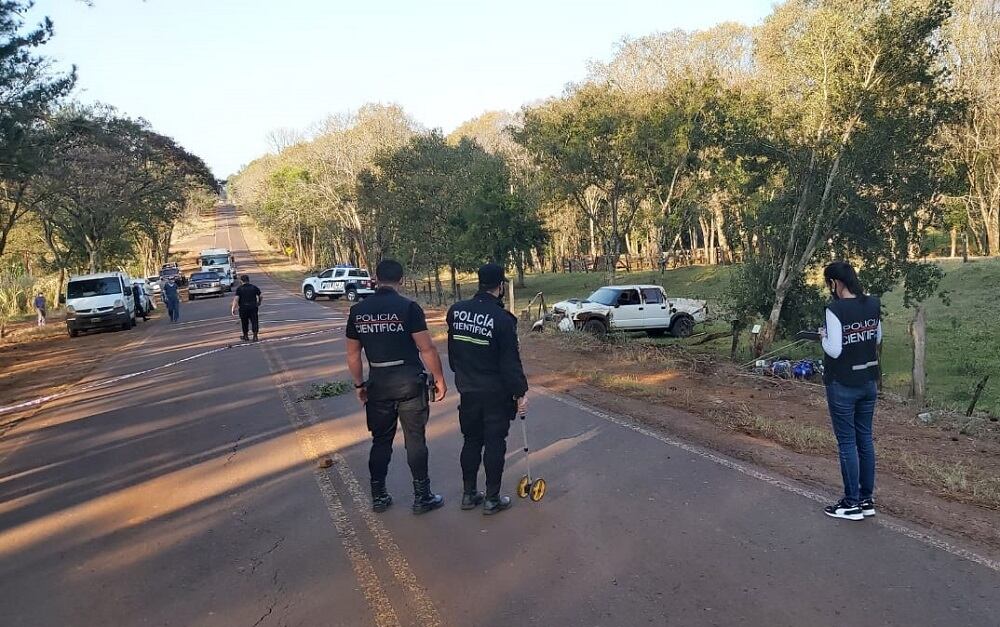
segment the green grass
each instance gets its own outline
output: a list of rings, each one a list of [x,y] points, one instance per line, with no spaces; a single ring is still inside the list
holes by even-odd
[[[947,272],[940,288],[948,291],[951,303],[947,305],[936,298],[927,303],[928,335],[927,355],[928,399],[930,404],[965,411],[978,380],[989,373],[991,377],[977,408],[1000,415],[1000,259],[982,259],[963,264],[959,259],[939,262]],[[671,296],[707,299],[716,311],[732,274],[732,267],[685,267],[674,270],[619,274],[617,283],[650,283],[662,285]],[[914,312],[903,307],[901,291],[887,294],[883,300],[885,306],[883,362],[885,383],[889,390],[902,394],[908,394],[912,356],[908,325]],[[537,291],[543,291],[547,305],[572,297],[583,297],[604,284],[604,273],[547,273],[526,276],[526,287],[517,290],[517,306],[520,310]],[[793,359],[823,356],[818,346],[812,344],[788,349],[781,355]],[[729,341],[722,339],[691,350],[729,357]],[[702,326],[701,331],[721,331],[729,328],[725,320]],[[741,359],[752,360],[746,333],[738,352]],[[655,343],[678,343],[673,339],[667,338],[662,340],[646,340]]]
[[[669,296],[697,298],[718,302],[722,296],[732,273],[732,267],[722,266],[707,266],[705,267],[689,267],[666,271],[662,274],[658,271],[650,271],[627,273],[618,273],[616,284],[655,284],[663,286]],[[606,285],[604,272],[553,273],[527,275],[525,281],[527,287],[516,289],[517,305],[522,306],[537,292],[543,291],[547,305],[572,297],[584,298],[598,288]]]

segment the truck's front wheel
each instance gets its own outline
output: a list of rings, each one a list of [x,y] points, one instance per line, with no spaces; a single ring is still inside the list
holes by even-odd
[[[307,285],[303,290],[304,296],[306,299],[311,301],[315,300],[316,296],[315,289],[311,286]]]
[[[586,321],[582,327],[583,331],[598,335],[602,335],[608,332],[607,325],[602,321],[595,318]]]
[[[694,327],[694,320],[688,316],[681,316],[674,321],[671,327],[671,335],[680,338],[686,338],[692,335]]]

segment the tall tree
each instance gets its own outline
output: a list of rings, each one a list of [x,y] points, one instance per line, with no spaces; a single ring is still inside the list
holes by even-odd
[[[131,257],[137,233],[155,234],[172,223],[183,207],[185,189],[197,185],[209,189],[216,182],[202,161],[187,153],[168,138],[151,132],[144,123],[120,117],[111,109],[92,110],[76,108],[64,111],[54,120],[51,131],[57,148],[39,179],[42,199],[35,208],[56,239],[64,244],[68,253],[67,262],[86,267],[93,273],[110,262],[125,262]]]
[[[643,181],[637,156],[638,120],[628,98],[605,85],[585,85],[565,97],[526,111],[524,127],[515,134],[516,139],[532,154],[554,197],[569,199],[595,223],[604,241],[605,269],[608,281],[613,283],[623,244],[640,210],[644,196],[642,192]]]
[[[959,196],[965,204],[969,219],[956,222],[968,222],[983,238],[987,255],[1000,255],[1000,3],[996,0],[956,0],[954,13],[945,30],[947,36],[946,59],[955,85],[967,102],[964,116],[960,122],[949,127],[944,136],[952,149],[952,155],[966,176],[965,193]]]
[[[0,0],[0,256],[4,251],[11,231],[21,217],[27,214],[38,197],[31,190],[32,180],[44,165],[46,153],[44,126],[46,117],[53,104],[68,94],[75,81],[75,69],[65,76],[53,75],[48,70],[48,60],[37,54],[37,50],[49,42],[53,32],[53,23],[47,18],[32,28],[25,28],[25,16],[34,3],[17,0]]]
[[[953,112],[941,68],[941,30],[950,12],[948,0],[888,0],[880,3],[863,0],[789,0],[768,18],[758,35],[757,59],[761,72],[757,85],[771,104],[766,118],[757,120],[757,148],[783,172],[770,181],[776,184],[768,210],[772,223],[759,225],[769,236],[759,238],[774,251],[768,256],[777,262],[771,287],[772,303],[761,342],[764,347],[774,339],[788,293],[833,234],[856,233],[861,223],[880,230],[886,221],[907,222],[895,212],[912,214],[931,199],[925,187],[910,185],[914,164],[925,163],[934,151],[930,141],[939,125]],[[899,198],[919,188],[924,198]]]

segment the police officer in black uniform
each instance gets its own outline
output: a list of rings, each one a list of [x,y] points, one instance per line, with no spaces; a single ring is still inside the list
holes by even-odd
[[[376,512],[385,511],[393,501],[386,488],[386,477],[398,421],[402,426],[407,457],[414,484],[413,514],[421,514],[440,507],[444,498],[432,492],[428,475],[428,453],[424,432],[429,418],[429,389],[425,365],[433,377],[433,400],[442,401],[447,391],[439,355],[429,335],[423,311],[418,304],[402,296],[397,292],[403,276],[402,266],[394,260],[384,260],[375,268],[378,287],[375,293],[351,308],[346,329],[348,364],[360,402],[365,405],[368,428],[373,437],[369,460],[373,507]],[[369,363],[369,378],[365,381],[361,355],[363,349]]]
[[[244,341],[249,341],[248,333],[252,330],[252,341],[258,341],[259,329],[259,308],[263,301],[262,294],[259,288],[251,283],[248,275],[244,274],[240,277],[241,285],[236,289],[231,308],[231,313],[235,316],[238,310],[241,323],[242,334],[240,338]]]
[[[479,290],[474,298],[454,304],[447,313],[449,364],[455,375],[455,383],[461,395],[459,419],[464,442],[460,460],[463,476],[462,509],[470,510],[483,503],[483,514],[491,515],[511,507],[511,498],[499,495],[506,451],[506,439],[511,422],[519,412],[525,411],[528,386],[519,355],[516,317],[504,309],[501,300],[506,279],[503,268],[495,264],[486,264],[478,270]],[[485,468],[486,482],[486,495],[477,490],[477,477],[481,461]]]

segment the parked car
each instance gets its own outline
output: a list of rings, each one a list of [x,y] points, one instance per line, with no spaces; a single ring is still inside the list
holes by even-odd
[[[692,334],[695,324],[704,322],[708,315],[708,304],[702,300],[668,297],[661,286],[654,285],[624,285],[600,287],[586,299],[572,299],[554,304],[552,315],[561,330],[570,331],[575,329],[596,333],[605,333],[609,331],[644,331],[653,338],[669,333],[676,337],[687,337]]]
[[[342,265],[327,269],[314,276],[307,277],[303,282],[301,287],[304,297],[309,300],[314,300],[318,296],[326,296],[332,300],[346,295],[347,300],[354,302],[374,293],[373,282],[367,270],[346,265]]]
[[[160,280],[161,282],[161,277],[157,275],[147,277],[145,279],[151,290],[154,295],[161,295],[162,290]]]
[[[146,279],[138,278],[132,280],[133,285],[139,289],[141,303],[143,308],[143,312],[136,312],[137,316],[148,315],[156,309],[153,286]]]
[[[188,288],[188,300],[191,301],[201,296],[220,296],[224,295],[227,289],[223,282],[222,277],[218,272],[197,272],[193,273],[189,281]]]
[[[188,280],[181,271],[174,263],[169,267],[165,267],[161,269],[160,274],[161,279],[166,280],[173,278],[178,287],[182,287],[188,284]]]
[[[85,275],[71,276],[67,284],[67,292],[58,299],[65,304],[67,332],[72,337],[76,337],[80,331],[116,327],[125,330],[130,329],[135,325],[136,314],[132,290],[132,282],[129,276],[121,272],[107,272]]]

